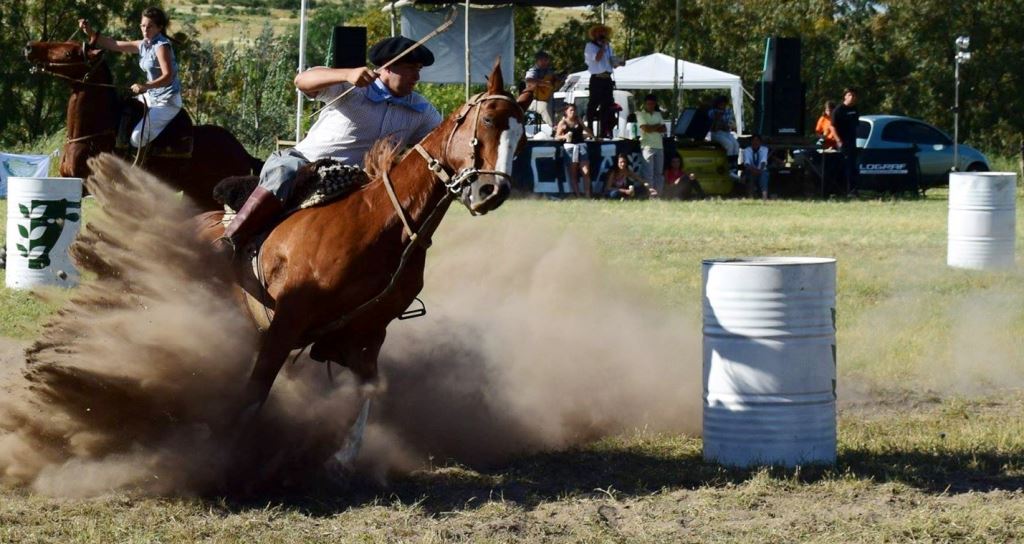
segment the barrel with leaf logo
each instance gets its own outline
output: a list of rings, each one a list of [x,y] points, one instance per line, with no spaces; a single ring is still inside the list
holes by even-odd
[[[12,177],[8,181],[7,258],[6,284],[8,288],[27,289],[45,285],[71,287],[78,283],[79,275],[68,254],[68,247],[77,235],[81,222],[82,179],[75,178]]]

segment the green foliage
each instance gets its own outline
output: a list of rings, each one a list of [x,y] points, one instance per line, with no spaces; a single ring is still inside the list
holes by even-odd
[[[364,2],[357,0],[344,0],[336,4],[326,4],[315,10],[307,23],[307,45],[306,56],[310,65],[325,64],[333,28],[340,25],[354,26],[346,22],[355,17],[365,8]]]
[[[960,34],[971,35],[974,60],[962,67],[960,139],[995,155],[1017,156],[1024,128],[1024,24],[1008,14],[1024,11],[1024,0],[881,2],[865,0],[789,0],[781,4],[773,0],[692,0],[681,4],[679,51],[682,58],[741,75],[749,91],[760,80],[767,36],[798,36],[802,39],[803,79],[807,85],[807,123],[812,124],[824,100],[836,99],[844,86],[860,87],[862,113],[899,113],[921,118],[952,133],[953,77],[953,40]],[[267,151],[276,138],[290,133],[294,89],[291,82],[297,60],[296,31],[272,37],[268,28],[241,34],[228,46],[199,41],[195,16],[181,15],[172,21],[187,107],[199,121],[221,124],[239,135],[245,145]],[[46,75],[30,75],[19,51],[29,39],[62,40],[75,34],[77,17],[86,17],[104,34],[129,39],[137,37],[140,10],[154,2],[143,0],[96,0],[85,5],[69,0],[10,0],[0,4],[0,25],[10,30],[0,35],[0,149],[21,149],[64,128],[67,84]],[[537,8],[515,7],[516,75],[518,81],[529,67],[538,48],[551,52],[557,70],[581,71],[587,28],[598,20],[596,10],[579,11],[556,29],[542,33]],[[629,58],[656,51],[674,52],[675,0],[619,0],[609,5],[609,21],[614,30],[613,43],[620,57]],[[324,61],[332,26],[339,24],[367,27],[370,44],[391,34],[390,17],[376,2],[344,0],[321,4],[310,18],[307,57],[310,66]],[[461,88],[421,85],[422,92],[444,112],[456,108],[462,96]],[[116,80],[125,85],[142,79],[133,55],[109,55]],[[297,7],[299,0],[233,0],[224,5],[259,10]],[[748,123],[755,108],[747,106]]]
[[[181,53],[181,68],[183,95],[190,110],[197,121],[227,127],[253,153],[264,154],[274,148],[276,139],[290,133],[295,93],[292,83],[297,57],[289,36],[274,36],[269,26],[265,25],[254,37],[244,35],[222,47],[190,41]]]

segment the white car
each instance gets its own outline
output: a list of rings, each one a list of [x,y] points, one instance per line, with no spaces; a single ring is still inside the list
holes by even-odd
[[[889,149],[916,146],[922,185],[928,187],[948,184],[948,175],[953,166],[953,141],[949,136],[935,127],[922,121],[908,117],[889,115],[869,115],[860,117],[857,134],[857,147],[865,149]],[[989,164],[984,154],[966,145],[958,144],[958,171],[989,171]]]

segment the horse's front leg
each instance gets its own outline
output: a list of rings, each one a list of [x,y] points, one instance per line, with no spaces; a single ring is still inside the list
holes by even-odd
[[[364,385],[376,380],[378,357],[385,338],[385,329],[365,335],[352,334],[356,341],[343,343],[340,347],[339,354],[345,359],[340,362],[352,370]],[[325,467],[335,479],[343,478],[352,468],[354,462],[360,451],[371,404],[372,392],[362,388],[359,395],[363,396],[363,401],[358,415],[341,446],[326,463]]]
[[[266,401],[276,378],[287,359],[292,349],[300,339],[304,326],[290,310],[291,305],[278,303],[277,311],[266,332],[244,393],[243,402],[243,423],[247,423],[255,416]]]

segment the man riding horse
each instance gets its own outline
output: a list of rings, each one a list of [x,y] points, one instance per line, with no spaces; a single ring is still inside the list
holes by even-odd
[[[422,67],[433,65],[433,53],[422,44],[404,55],[396,63],[387,64],[416,43],[404,37],[393,37],[378,42],[369,50],[369,60],[379,69],[315,67],[297,75],[294,81],[296,87],[306,95],[326,104],[305,138],[293,148],[274,152],[267,160],[261,171],[259,184],[215,244],[217,252],[232,254],[281,214],[290,195],[296,175],[300,168],[321,159],[332,158],[344,164],[363,166],[364,155],[376,141],[388,137],[403,147],[420,141],[441,122],[441,115],[426,99],[414,91]],[[337,100],[347,90],[349,95]]]

